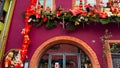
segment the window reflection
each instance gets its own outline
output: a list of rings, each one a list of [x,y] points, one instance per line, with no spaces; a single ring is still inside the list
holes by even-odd
[[[44,5],[44,0],[39,0],[40,4],[43,5]]]
[[[78,0],[76,0],[76,5],[79,5],[80,3],[80,1]]]
[[[103,0],[103,6],[106,7],[107,7],[107,2],[108,4],[109,0]]]
[[[91,5],[92,6],[96,5],[96,0],[87,0],[87,3]]]
[[[44,6],[44,10],[45,9],[49,7],[52,11],[53,7],[53,0],[39,0],[40,4]]]
[[[85,3],[90,4],[93,6],[96,5],[96,0],[82,0],[82,4],[84,5]],[[75,5],[79,5],[80,4],[80,0],[76,0]],[[108,0],[104,0],[106,1]]]
[[[77,6],[81,5],[80,0],[76,0],[75,2],[75,6]],[[82,0],[82,5],[84,10],[85,0]]]
[[[110,43],[110,48],[112,59],[113,64],[113,68],[120,68],[120,43]]]
[[[50,7],[52,10],[53,5],[52,4],[52,0],[46,0],[46,7]]]
[[[76,0],[76,5],[80,5],[80,0]],[[82,0],[82,5],[86,4],[85,3],[85,0]]]

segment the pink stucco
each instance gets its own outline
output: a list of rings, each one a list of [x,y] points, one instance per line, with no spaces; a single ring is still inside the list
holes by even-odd
[[[90,23],[92,24],[80,28],[75,31],[67,31],[62,28],[60,24],[55,28],[51,29],[47,29],[43,26],[39,27],[40,28],[34,27],[32,28],[30,34],[31,44],[29,48],[28,55],[28,59],[30,60],[33,54],[37,47],[39,47],[42,43],[51,38],[57,36],[73,36],[78,38],[84,41],[85,42],[95,51],[101,66],[101,67],[105,66],[103,65],[102,52],[102,43],[100,39],[100,36],[104,35],[104,30],[106,29],[110,29],[108,30],[112,33],[113,37],[111,39],[115,40],[120,39],[120,25],[119,28],[117,23],[115,24],[102,25],[95,23]],[[13,16],[12,19],[12,21],[10,29],[7,43],[6,47],[6,51],[7,51],[12,48],[21,48],[22,41],[22,37],[21,32],[22,28],[24,28],[24,20],[21,14],[22,14],[29,5],[30,0],[16,0],[16,3]],[[58,0],[59,2],[63,2],[64,1]],[[66,4],[65,2],[64,4]]]

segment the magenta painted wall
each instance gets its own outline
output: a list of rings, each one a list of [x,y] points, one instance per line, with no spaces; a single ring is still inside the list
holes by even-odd
[[[72,0],[55,0],[56,6],[57,7],[61,6],[60,5],[65,9],[71,9],[72,7]]]
[[[44,42],[49,39],[56,36],[72,36],[80,39],[87,43],[91,48],[95,51],[101,66],[101,68],[103,68],[104,64],[103,66],[102,51],[102,42],[100,40],[100,35],[101,37],[104,33],[104,30],[107,29],[112,33],[113,37],[111,39],[115,40],[120,39],[120,25],[118,28],[118,24],[101,25],[100,25],[93,23],[90,25],[88,25],[83,28],[83,27],[80,28],[73,32],[67,31],[63,29],[62,28],[60,24],[57,27],[53,29],[47,30],[49,29],[47,29],[43,26],[38,28],[34,27],[31,29],[30,36],[32,42],[31,43],[30,48],[29,46],[28,59],[30,60],[33,54],[36,49],[37,48]],[[13,16],[11,25],[10,29],[7,43],[6,47],[6,51],[7,51],[12,48],[21,48],[22,38],[21,31],[23,27],[24,29],[24,20],[21,15],[29,5],[29,0],[16,0],[16,4]],[[94,43],[91,41],[95,40],[95,43]],[[58,1],[62,2],[63,1],[57,0]],[[66,4],[65,2],[64,4]]]

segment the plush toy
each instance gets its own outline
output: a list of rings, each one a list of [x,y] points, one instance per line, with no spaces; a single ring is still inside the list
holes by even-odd
[[[5,58],[5,68],[12,68],[14,66],[13,63],[14,52],[12,51],[10,51]]]
[[[4,63],[5,68],[22,68],[23,66],[23,61],[22,63],[21,58],[20,51],[18,50],[11,50],[6,54],[5,59],[5,63],[4,61],[5,65]]]
[[[22,60],[21,59],[20,50],[19,50],[17,55],[15,56],[14,67],[15,68],[22,68],[23,66]]]

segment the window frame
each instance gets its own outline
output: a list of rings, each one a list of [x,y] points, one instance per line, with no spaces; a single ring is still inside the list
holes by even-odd
[[[96,4],[98,7],[98,11],[100,12],[101,11],[100,2],[102,0],[96,0]],[[72,10],[76,4],[76,0],[72,0]],[[87,0],[84,0],[84,4],[87,4]]]
[[[76,4],[76,0],[72,0],[72,7],[73,9]],[[84,5],[87,4],[87,0],[84,0]],[[97,3],[97,0],[96,1],[96,6],[99,2],[99,0],[98,1]]]
[[[105,43],[107,47],[108,50],[106,56],[108,68],[113,68],[113,64],[112,61],[113,63],[112,59],[112,55],[110,54],[112,54],[110,50],[110,46],[112,45],[109,44],[114,43],[120,43],[120,40],[106,40]]]
[[[53,13],[56,9],[56,5],[55,1],[57,0],[53,0],[52,6],[53,4],[52,9],[52,11]],[[72,0],[72,8],[70,9],[73,9],[76,4],[76,0]],[[46,0],[44,0],[44,5],[43,3],[44,8],[43,8],[45,11],[46,4]],[[97,1],[97,0],[96,1],[96,5],[99,5],[100,1],[100,0]],[[87,0],[84,0],[84,4],[88,3],[87,2]],[[100,9],[100,8],[99,7],[99,9]]]

